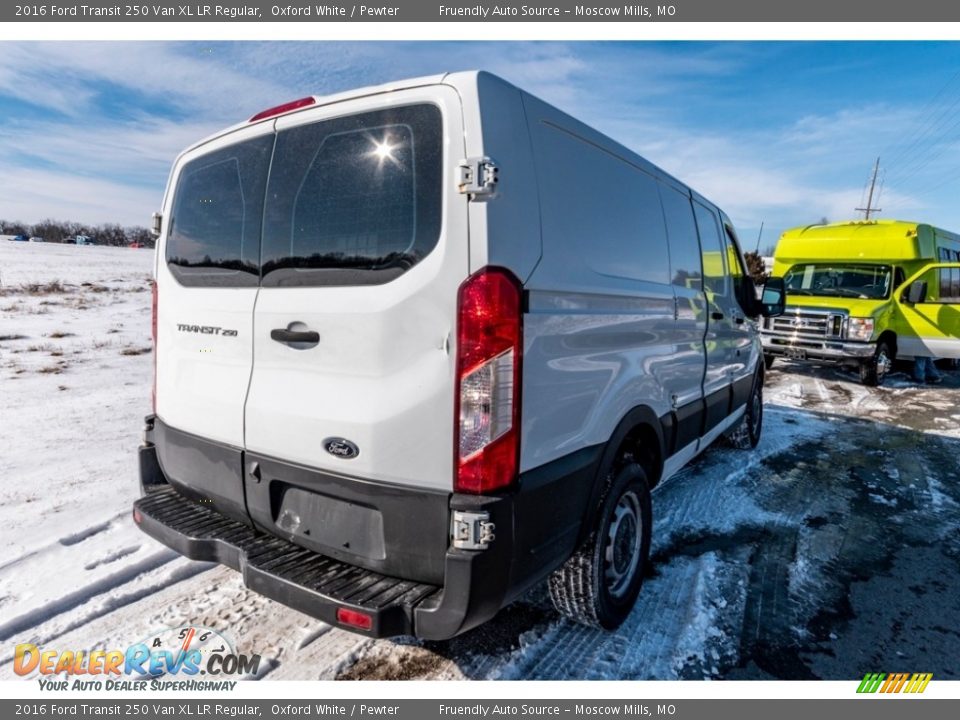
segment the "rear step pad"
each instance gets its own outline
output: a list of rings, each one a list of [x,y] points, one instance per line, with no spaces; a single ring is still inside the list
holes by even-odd
[[[139,498],[133,506],[140,516],[139,525],[144,532],[190,559],[219,562],[242,572],[246,585],[257,592],[333,625],[345,625],[337,619],[337,608],[354,609],[372,618],[369,630],[350,625],[345,626],[368,635],[382,637],[413,633],[413,609],[424,600],[442,592],[437,586],[390,577],[329,558],[271,535],[264,534],[183,497],[169,487]]]

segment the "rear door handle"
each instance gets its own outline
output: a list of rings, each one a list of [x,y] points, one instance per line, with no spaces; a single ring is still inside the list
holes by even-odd
[[[295,331],[284,328],[272,329],[270,335],[272,340],[283,343],[310,343],[317,344],[319,341],[319,333],[315,331]]]
[[[741,325],[745,322],[745,317],[740,315],[737,315],[733,317],[736,324]]]

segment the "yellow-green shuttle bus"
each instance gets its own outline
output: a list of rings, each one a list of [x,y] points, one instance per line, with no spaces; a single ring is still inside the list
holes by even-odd
[[[879,220],[816,225],[792,229],[782,235],[775,251],[773,275],[784,278],[787,294],[787,307],[784,315],[763,320],[762,341],[768,368],[777,357],[858,365],[862,382],[873,385],[881,384],[896,357],[960,358],[960,236],[927,224],[890,220]]]

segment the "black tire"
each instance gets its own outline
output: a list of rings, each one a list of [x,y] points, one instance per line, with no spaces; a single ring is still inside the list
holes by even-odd
[[[725,436],[727,441],[733,448],[750,450],[756,447],[759,442],[762,433],[763,417],[763,377],[759,372],[754,380],[754,385],[747,403],[743,417],[736,427]]]
[[[626,618],[632,609],[641,587],[649,559],[652,513],[647,477],[642,467],[634,463],[626,463],[608,476],[608,487],[596,516],[590,536],[580,549],[549,577],[548,589],[555,608],[563,615],[582,624],[607,629],[616,629]]]
[[[860,378],[861,382],[865,385],[872,386],[878,386],[882,385],[888,373],[892,367],[895,356],[887,341],[879,341],[875,350],[874,356],[870,359],[861,363],[859,370]]]
[[[773,365],[776,359],[776,356],[767,354],[763,355],[765,369],[769,370]]]

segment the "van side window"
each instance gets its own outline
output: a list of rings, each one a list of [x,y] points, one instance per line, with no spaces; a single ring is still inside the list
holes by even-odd
[[[173,273],[182,284],[194,286],[255,286],[258,282],[259,240],[265,181],[274,137],[269,135],[233,145],[203,156],[186,164],[180,173],[170,219],[170,229],[166,247],[166,259]]]
[[[438,243],[441,224],[443,135],[440,109],[434,105],[424,104],[370,112],[295,127],[278,132],[266,203],[262,259],[263,286],[367,285],[384,283],[394,279],[423,259]]]
[[[690,198],[667,185],[659,183],[660,195],[667,227],[667,232],[669,240],[671,284],[696,290],[702,290],[702,264],[700,246]]]
[[[706,291],[715,295],[728,295],[729,293],[723,246],[719,226],[719,221],[715,212],[709,209],[698,202],[694,202],[695,215],[700,236],[704,273],[704,286]]]

